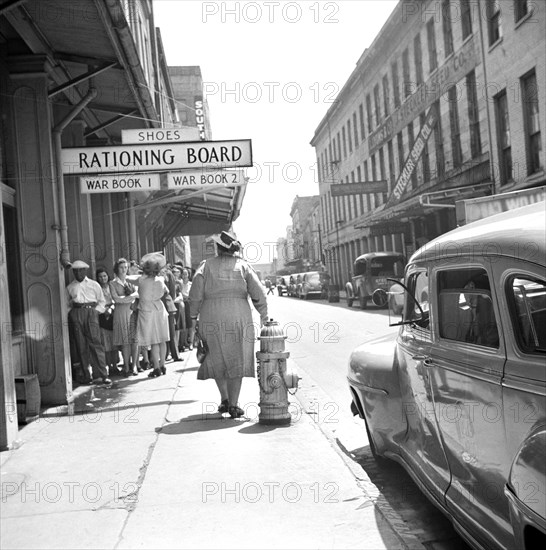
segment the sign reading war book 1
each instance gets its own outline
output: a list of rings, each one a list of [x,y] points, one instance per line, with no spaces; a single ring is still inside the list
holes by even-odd
[[[115,175],[96,175],[80,177],[80,189],[82,193],[99,193],[116,192],[143,191],[160,190],[160,174],[125,174],[121,175],[117,174]]]
[[[161,143],[142,145],[124,145],[100,147],[86,147],[64,148],[61,152],[63,174],[70,175],[80,174],[131,173],[170,171],[181,169],[204,169],[208,168],[218,170],[225,168],[248,167],[252,166],[252,157],[251,140],[240,140]]]

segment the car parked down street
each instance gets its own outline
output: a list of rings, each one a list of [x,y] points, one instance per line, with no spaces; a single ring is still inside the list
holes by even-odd
[[[348,372],[353,412],[364,419],[372,453],[378,459],[389,458],[403,465],[427,497],[449,517],[456,529],[474,548],[527,550],[544,547],[546,540],[546,273],[545,202],[541,202],[462,226],[433,240],[413,254],[408,263],[402,283],[390,282],[403,294],[403,310],[398,333],[364,343],[352,352]],[[374,297],[375,303],[387,303],[388,294],[379,290]]]

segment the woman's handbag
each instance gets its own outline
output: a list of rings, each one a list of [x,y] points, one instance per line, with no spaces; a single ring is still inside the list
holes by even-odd
[[[104,313],[100,313],[99,316],[99,324],[100,328],[112,331],[113,329],[113,315],[111,312],[108,316]]]
[[[200,334],[197,326],[195,330],[194,342],[194,346],[196,349],[196,356],[199,363],[202,364],[209,351],[208,345],[207,344]]]

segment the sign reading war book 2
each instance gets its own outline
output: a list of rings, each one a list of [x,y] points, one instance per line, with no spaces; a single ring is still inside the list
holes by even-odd
[[[63,174],[71,175],[76,174],[96,174],[128,172],[132,173],[147,172],[172,171],[180,169],[201,169],[205,168],[218,169],[236,167],[252,167],[252,157],[251,140],[229,140],[227,141],[161,143],[142,145],[126,145],[99,147],[69,148],[62,149],[62,166]]]

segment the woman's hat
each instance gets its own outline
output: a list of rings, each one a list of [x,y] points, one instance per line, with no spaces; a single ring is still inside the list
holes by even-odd
[[[141,266],[144,270],[147,268],[156,271],[158,271],[163,268],[166,264],[166,259],[161,252],[153,252],[144,255],[141,260]]]
[[[213,241],[227,249],[230,249],[234,247],[240,247],[241,243],[238,241],[234,235],[223,230],[219,235],[212,235],[209,239]]]

